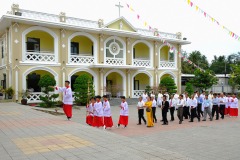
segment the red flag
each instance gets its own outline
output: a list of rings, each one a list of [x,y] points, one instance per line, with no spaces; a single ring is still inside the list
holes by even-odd
[[[190,2],[191,8],[193,6],[193,2]]]
[[[128,9],[129,8],[129,4],[127,4]]]
[[[206,12],[204,12],[204,16],[206,17]]]

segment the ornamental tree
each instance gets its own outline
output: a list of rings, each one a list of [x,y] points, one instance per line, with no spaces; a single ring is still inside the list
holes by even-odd
[[[189,82],[187,82],[186,85],[185,91],[187,92],[190,97],[194,92],[193,85]]]
[[[168,77],[164,77],[160,82],[159,87],[161,88],[165,87],[167,92],[171,94],[176,93],[177,89],[176,91],[177,87],[173,79],[169,76]]]
[[[55,86],[56,84],[56,82],[54,78],[49,75],[45,75],[41,77],[38,83],[39,87],[41,87],[44,94],[43,96],[40,96],[40,100],[44,102],[40,104],[40,106],[48,108],[51,107],[55,106],[56,102],[56,98],[58,98],[59,94],[53,94],[49,93],[54,91],[54,89],[49,86]]]

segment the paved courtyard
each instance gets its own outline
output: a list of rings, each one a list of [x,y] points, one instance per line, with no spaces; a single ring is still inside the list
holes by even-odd
[[[215,121],[198,122],[190,123],[186,120],[180,126],[177,120],[173,122],[169,122],[169,126],[163,126],[159,123],[161,112],[157,109],[158,121],[153,128],[147,128],[145,125],[137,126],[137,111],[135,106],[130,106],[130,112],[129,125],[126,129],[120,128],[113,128],[110,130],[105,130],[90,127],[85,124],[85,108],[77,109],[73,109],[73,117],[72,121],[66,121],[64,115],[57,116],[35,110],[35,107],[24,106],[13,103],[0,103],[0,159],[5,160],[26,160],[30,159],[37,160],[62,160],[108,159],[130,159],[128,160],[155,159],[171,160],[179,159],[183,160],[187,159],[206,160],[213,159],[234,160],[240,159],[238,151],[240,147],[239,141],[240,139],[240,125],[239,118],[231,118],[227,117],[223,120]],[[112,110],[114,123],[117,124],[119,113],[119,108],[113,105]]]

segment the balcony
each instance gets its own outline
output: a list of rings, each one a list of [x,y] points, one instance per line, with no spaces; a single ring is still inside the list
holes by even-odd
[[[133,59],[133,66],[146,67],[150,67],[151,65],[151,63],[149,59]]]
[[[144,92],[145,94],[145,90],[133,90],[133,97],[131,98],[138,98],[143,95]]]
[[[170,61],[160,61],[159,67],[162,69],[176,69],[176,62]]]
[[[70,63],[75,64],[94,64],[94,62],[95,58],[93,56],[89,56],[77,55],[70,55]]]
[[[114,65],[124,65],[124,59],[122,58],[112,58],[106,57],[105,62],[105,64]]]
[[[30,62],[45,62],[49,63],[56,62],[55,54],[52,52],[45,51],[37,52],[26,51],[25,58],[24,57],[25,61]]]

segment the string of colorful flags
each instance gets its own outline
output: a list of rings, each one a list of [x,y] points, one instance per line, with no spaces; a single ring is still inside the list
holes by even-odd
[[[194,67],[199,69],[199,70],[204,72],[204,70],[190,60],[181,53],[181,51],[179,51],[175,48],[176,47],[172,45],[163,38],[160,34],[161,33],[156,33],[158,34],[154,34],[161,40],[161,42],[166,45],[170,48],[170,51],[172,51],[176,53],[178,53],[179,57],[180,57],[185,61],[194,66]],[[155,31],[155,29],[150,25],[149,24],[147,21],[143,20],[142,16],[135,11],[132,6],[131,6],[127,3],[126,2],[127,7],[132,13],[136,14],[135,16],[140,22],[141,20],[141,23],[151,31],[154,33]]]
[[[212,22],[216,24],[222,28],[223,29],[227,31],[228,35],[237,40],[240,41],[240,36],[239,36],[234,32],[230,30],[226,27],[224,25],[220,24],[220,22],[213,17],[211,16],[202,9],[197,5],[190,0],[185,0],[190,7],[195,8],[195,12],[196,11],[200,13],[206,18],[207,18]]]

